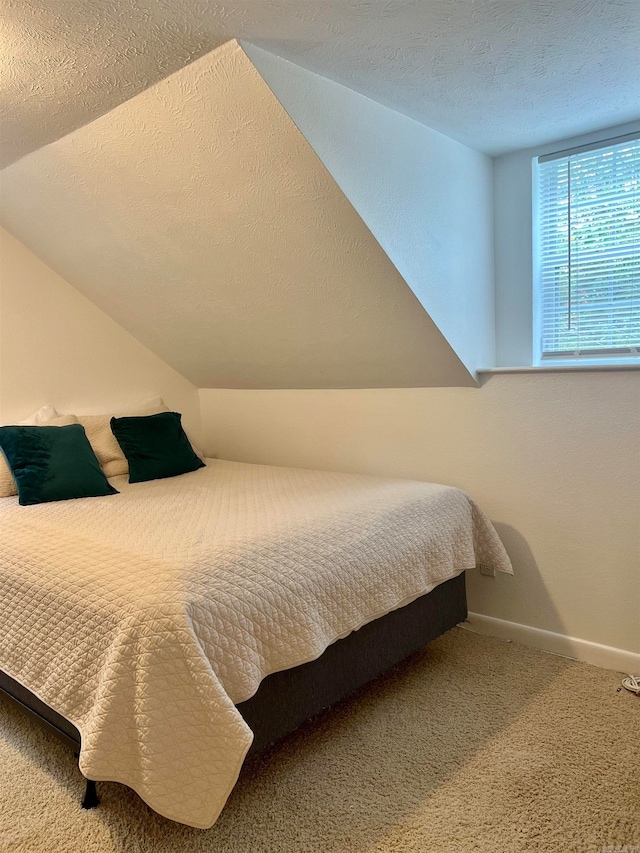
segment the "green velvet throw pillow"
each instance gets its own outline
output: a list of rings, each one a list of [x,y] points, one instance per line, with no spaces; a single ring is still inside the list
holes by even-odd
[[[129,483],[135,483],[171,477],[194,471],[205,465],[194,452],[188,439],[181,426],[181,414],[173,412],[165,412],[147,416],[112,418],[110,422],[112,431],[129,463]]]
[[[0,427],[0,448],[4,454],[16,482],[20,505],[24,506],[76,498],[105,496],[119,493],[109,483],[102,471],[81,424],[74,424],[65,426],[10,426]]]

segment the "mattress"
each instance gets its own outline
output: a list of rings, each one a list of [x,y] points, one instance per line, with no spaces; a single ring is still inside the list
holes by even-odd
[[[253,735],[235,706],[251,697],[268,674],[317,658],[331,643],[376,618],[406,604],[464,570],[483,564],[511,574],[510,562],[491,523],[469,496],[456,488],[412,481],[208,460],[205,468],[180,477],[131,485],[121,476],[111,480],[121,494],[20,508],[15,497],[0,500],[0,622],[0,668],[77,726],[82,738],[79,767],[87,778],[125,783],[164,817],[204,829],[214,824],[236,780]]]

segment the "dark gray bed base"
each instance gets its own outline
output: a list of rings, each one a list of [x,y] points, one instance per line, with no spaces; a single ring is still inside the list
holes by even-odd
[[[236,706],[255,735],[250,753],[258,751],[280,739],[306,721],[352,693],[466,618],[467,614],[464,572],[402,608],[373,621],[328,647],[318,659],[285,671],[274,673],[263,680],[255,696]],[[7,697],[77,752],[82,738],[76,727],[7,675],[0,670],[0,694]],[[98,803],[94,783],[89,780],[82,806],[89,809]]]

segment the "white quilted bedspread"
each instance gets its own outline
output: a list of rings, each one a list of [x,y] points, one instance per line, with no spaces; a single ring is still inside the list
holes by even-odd
[[[253,736],[234,705],[251,697],[267,674],[314,659],[332,642],[478,563],[511,573],[510,562],[490,522],[465,492],[452,488],[420,482],[209,460],[206,468],[180,477],[129,486],[124,476],[111,479],[121,495],[19,508],[16,497],[0,500],[0,667],[77,726],[82,736],[80,767],[89,779],[119,781],[135,789],[154,810],[174,820],[205,829],[215,822],[234,784]]]

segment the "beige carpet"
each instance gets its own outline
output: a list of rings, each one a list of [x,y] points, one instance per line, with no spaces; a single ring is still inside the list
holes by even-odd
[[[78,805],[84,787],[71,753],[0,699],[0,849],[14,853],[169,853],[223,853],[367,853],[428,852],[535,853],[603,852],[608,846],[640,846],[640,698],[619,690],[620,675],[456,629],[378,681],[247,764],[217,825],[205,832],[170,823],[151,812],[132,792],[116,784],[100,783],[101,807],[86,813]]]

